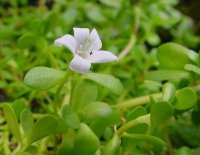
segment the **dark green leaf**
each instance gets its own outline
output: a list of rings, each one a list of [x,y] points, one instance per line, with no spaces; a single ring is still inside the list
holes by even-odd
[[[37,39],[36,36],[35,36],[31,34],[26,34],[22,36],[21,36],[18,41],[18,46],[21,48],[29,48],[36,44]]]

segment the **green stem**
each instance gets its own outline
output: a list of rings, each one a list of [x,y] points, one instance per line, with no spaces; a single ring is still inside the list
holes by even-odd
[[[71,72],[72,71],[68,70],[67,71],[63,79],[59,85],[56,92],[54,99],[54,105],[53,103],[54,107],[54,111],[55,115],[58,115],[58,110],[60,106],[59,101],[59,96],[61,91],[64,86],[65,82],[67,81],[70,76]]]
[[[167,144],[167,146],[168,150],[167,148],[169,155],[173,155],[174,153],[174,151],[172,150],[174,150],[170,140],[169,136],[168,132],[169,134],[168,129],[166,125],[163,130],[164,130],[163,134],[164,132],[164,139]]]
[[[117,134],[120,136],[126,131],[130,128],[138,124],[145,123],[149,125],[150,127],[150,114],[146,114],[146,115],[141,116],[135,119],[128,122],[123,125],[118,129]]]
[[[3,145],[4,153],[7,155],[7,154],[11,154],[11,152],[9,146],[9,139],[8,141],[9,137],[9,132],[7,131],[6,130],[3,134],[2,138],[3,140]]]
[[[134,98],[127,101],[125,101],[121,103],[120,102],[117,106],[121,109],[124,110],[122,109],[130,108],[146,104],[150,102],[150,96],[151,96],[156,99],[160,99],[162,97],[162,93],[154,93],[156,94],[147,95],[140,97]]]
[[[5,125],[1,125],[0,127],[0,131],[3,130],[8,130],[8,127],[6,123]]]
[[[137,106],[144,105],[150,103],[151,100],[150,97],[151,96],[156,99],[161,99],[162,97],[162,92],[158,93],[156,93],[152,94],[139,97],[134,98],[123,102],[118,104],[117,106],[119,106],[117,107],[123,110],[127,108],[132,108]],[[192,87],[193,90],[197,92],[200,91],[200,85],[199,85]],[[176,92],[177,93],[179,90],[176,91]]]
[[[124,58],[131,50],[135,44],[136,42],[136,36],[132,34],[130,37],[130,39],[128,43],[125,47],[120,53],[118,56],[119,61],[120,60]]]
[[[69,104],[72,104],[73,93],[75,85],[75,80],[74,79],[76,78],[76,74],[74,72],[72,75],[71,85],[70,96],[69,100]]]

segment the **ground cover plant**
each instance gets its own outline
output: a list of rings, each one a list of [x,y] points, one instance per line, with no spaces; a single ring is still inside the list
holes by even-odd
[[[41,0],[35,1],[29,0],[0,0],[0,154],[5,155],[99,155],[149,155],[153,154],[168,155],[200,155],[200,107],[199,98],[200,84],[199,80],[200,72],[200,62],[199,53],[200,37],[196,34],[193,20],[179,11],[176,7],[180,3],[176,0],[89,0],[59,0],[49,1]]]

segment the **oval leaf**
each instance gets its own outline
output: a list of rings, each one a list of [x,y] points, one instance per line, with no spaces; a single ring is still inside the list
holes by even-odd
[[[124,89],[124,87],[120,81],[120,80],[116,78],[113,76],[104,74],[94,73],[90,73],[86,75],[85,74],[85,78],[89,79],[96,82],[97,83],[105,87],[115,94],[117,95],[121,95],[119,94],[123,93]]]
[[[169,83],[164,84],[162,92],[163,96],[163,101],[167,101],[166,102],[171,100],[175,95],[176,88],[175,87],[173,84],[168,82]]]
[[[185,70],[193,72],[199,75],[200,75],[200,68],[198,66],[190,64],[187,64],[184,66]]]
[[[24,109],[21,113],[20,118],[21,124],[24,131],[26,135],[29,135],[34,125],[34,122],[32,114],[30,110],[26,109]]]
[[[36,67],[32,69],[25,75],[24,82],[30,87],[39,90],[46,90],[56,85],[64,78],[64,74],[66,74],[62,71],[46,67]]]
[[[2,106],[6,120],[9,127],[9,128],[17,140],[17,141],[21,143],[21,136],[19,128],[19,126],[16,115],[10,104],[6,103],[2,105]]]
[[[31,34],[26,34],[22,36],[21,36],[18,41],[18,46],[21,48],[29,48],[36,44],[37,42],[37,37]]]
[[[186,48],[178,44],[169,42],[171,43],[167,43],[160,45],[157,52],[157,56],[160,66],[161,69],[183,69],[185,64],[190,63],[191,61],[188,55],[189,55],[189,49]]]
[[[166,123],[166,120],[170,118],[173,114],[173,109],[172,105],[168,102],[160,102],[158,103],[154,103],[151,108],[151,116],[150,118],[152,127],[156,127],[164,123]]]
[[[73,108],[68,105],[65,105],[62,109],[62,117],[66,125],[74,129],[79,128],[80,124],[80,122],[78,116],[74,113]]]
[[[145,74],[145,79],[150,80],[160,81],[167,80],[177,79],[188,78],[190,77],[190,74],[188,72],[180,70],[158,70],[156,71],[151,71],[147,72],[146,76]]]
[[[99,139],[94,133],[86,124],[82,123],[81,123],[80,127],[77,132],[75,136],[74,147],[74,149],[77,154],[78,155],[81,153],[81,155],[93,155],[98,149],[100,145]]]
[[[98,89],[96,85],[92,82],[88,80],[84,80],[80,82],[75,86],[72,99],[72,105],[75,110],[76,110],[88,104],[97,100],[98,94]]]
[[[116,155],[117,153],[120,149],[121,140],[117,134],[115,135],[114,135],[112,139],[107,143],[103,149],[102,155]]]
[[[192,107],[196,104],[197,100],[197,96],[194,90],[188,87],[184,88],[181,90],[177,92],[176,96],[176,100],[174,106],[174,108],[180,110],[184,110]]]
[[[132,134],[124,133],[122,136],[124,137],[133,139],[135,142],[136,140],[138,145],[139,143],[139,141],[146,142],[146,143],[150,143],[153,147],[155,150],[159,150],[163,149],[166,145],[166,143],[161,139],[157,137],[148,135],[140,134]],[[143,144],[142,142],[141,144]]]
[[[143,115],[147,114],[147,110],[143,107],[141,106],[139,106],[137,107],[132,110],[127,114],[126,119],[127,121],[131,121],[131,120],[135,119],[140,116]]]
[[[190,149],[187,147],[182,147],[178,149],[175,155],[194,155],[194,152]]]
[[[102,118],[106,118],[106,116],[110,116],[112,112],[112,108],[107,104],[102,102],[95,102],[91,103],[87,105],[83,108],[84,114],[85,112],[86,119],[90,119],[95,120],[93,119],[98,117],[99,119],[100,117]]]
[[[28,138],[28,143],[31,144],[34,142],[35,142],[45,137],[51,135],[49,134],[53,134],[57,126],[57,119],[53,116],[46,116],[38,120],[37,121],[34,126],[31,132],[29,137]]]

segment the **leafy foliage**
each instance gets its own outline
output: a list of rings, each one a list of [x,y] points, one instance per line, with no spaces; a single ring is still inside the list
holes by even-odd
[[[199,90],[200,61],[198,51],[200,37],[196,35],[193,26],[193,21],[176,9],[177,0],[140,0],[136,1],[126,0],[90,0],[76,0],[34,1],[22,0],[14,1],[2,0],[0,5],[0,103],[1,112],[0,124],[1,139],[0,144],[0,154],[27,154],[90,155],[117,155],[138,154],[142,155],[151,154],[174,154],[178,155],[187,154],[200,154],[199,115],[200,115]],[[103,43],[102,49],[110,51],[118,56],[119,61],[108,64],[92,64],[92,70],[87,75],[80,75],[69,71],[68,65],[72,58],[71,53],[64,47],[57,47],[53,45],[54,40],[64,34],[71,33],[73,27],[85,27],[97,29]]]

